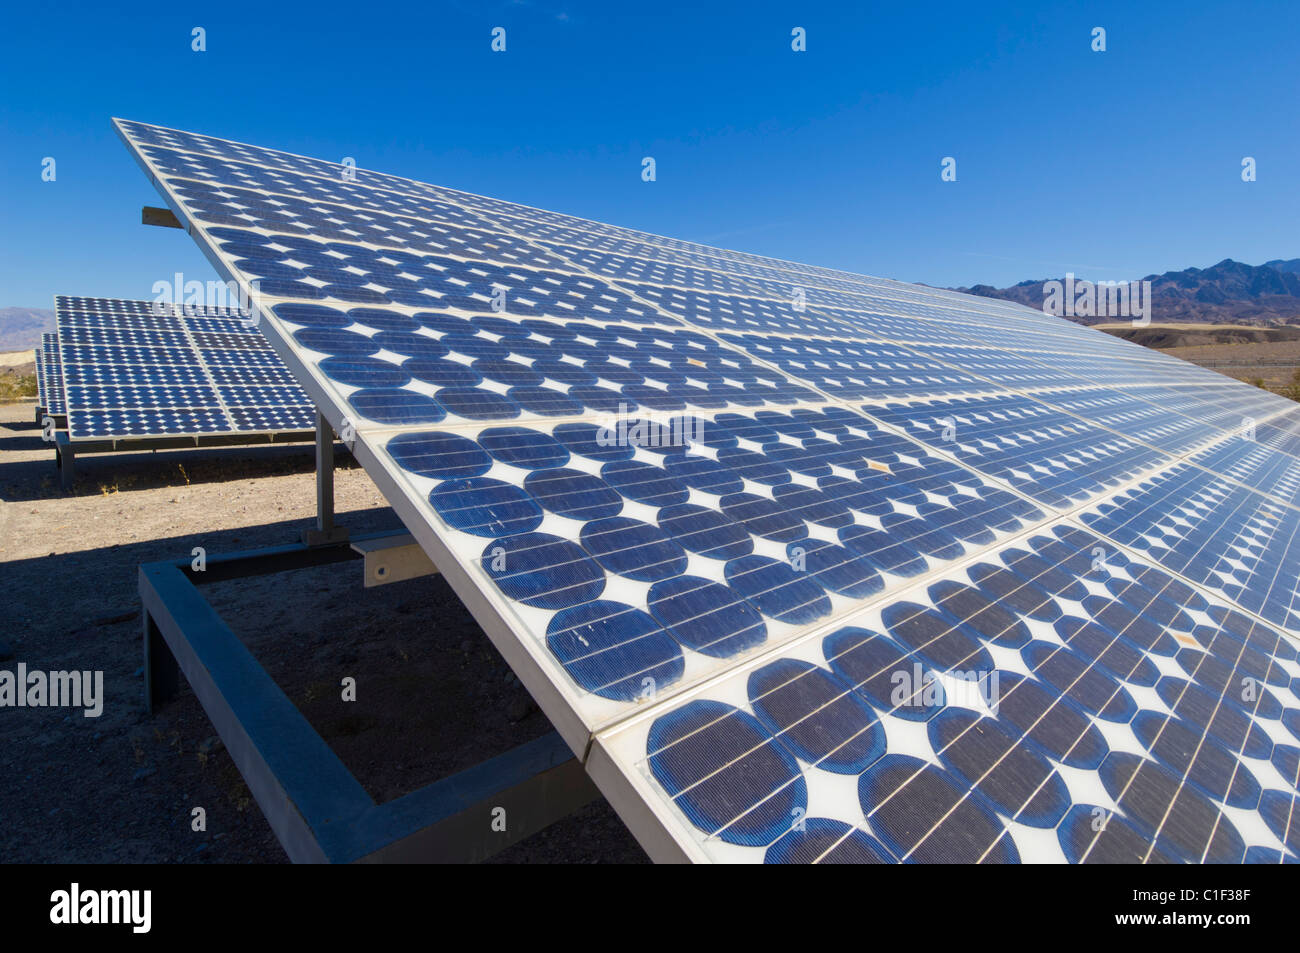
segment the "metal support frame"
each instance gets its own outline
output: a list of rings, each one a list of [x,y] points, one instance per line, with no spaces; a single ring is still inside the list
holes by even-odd
[[[205,583],[359,559],[409,545],[410,537],[403,533],[360,536],[354,543],[298,544],[209,558],[201,572],[185,560],[142,565],[138,574],[142,603],[146,704],[151,713],[179,689],[181,674],[188,681],[289,857],[296,862],[462,862],[482,860],[554,822],[600,796],[595,786],[556,731],[385,804],[377,805],[197,589]]]
[[[310,546],[326,545],[347,541],[349,531],[344,527],[336,526],[334,522],[334,432],[328,420],[318,408],[316,412],[315,444],[316,460],[317,518],[315,528],[303,530],[303,542]]]
[[[69,490],[75,480],[75,460],[78,455],[165,449],[194,449],[239,446],[256,446],[306,442],[316,438],[315,430],[250,433],[228,433],[186,436],[90,439],[71,440],[68,436],[65,417],[61,429],[55,433],[56,466],[61,470],[61,486]]]
[[[181,229],[185,228],[170,209],[148,206],[143,206],[141,216],[141,222],[145,225]]]

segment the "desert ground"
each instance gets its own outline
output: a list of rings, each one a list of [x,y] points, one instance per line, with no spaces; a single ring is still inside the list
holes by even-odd
[[[198,545],[210,555],[294,542],[315,517],[314,459],[310,445],[111,454],[78,458],[78,482],[69,493],[60,488],[51,448],[42,442],[30,401],[0,405],[0,575],[11,606],[8,624],[0,629],[0,668],[103,670],[105,707],[99,719],[60,708],[0,708],[0,862],[287,862],[287,858],[188,687],[151,717],[145,712],[137,572],[140,563],[185,557]],[[448,586],[436,575],[365,590],[357,561],[290,573],[207,585],[201,590],[374,798],[384,802],[548,732],[550,725]],[[642,862],[647,858],[610,807],[602,800],[492,858],[499,862]],[[335,478],[337,522],[359,532],[401,527],[366,473],[344,457]],[[335,687],[345,675],[357,678],[358,701],[343,704]],[[193,807],[206,809],[207,832],[190,830]]]

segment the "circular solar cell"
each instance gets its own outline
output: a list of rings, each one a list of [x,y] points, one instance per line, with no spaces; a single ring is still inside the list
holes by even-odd
[[[696,415],[683,417],[674,417],[667,424],[675,432],[683,433],[690,444],[697,444],[717,449],[737,446],[737,437],[724,426],[712,420]]]
[[[1249,810],[1256,808],[1261,791],[1260,784],[1235,754],[1180,719],[1152,711],[1140,710],[1132,722],[1133,731],[1152,756],[1189,782],[1196,785],[1207,795],[1228,805]]]
[[[1121,602],[1101,597],[1085,596],[1082,600],[1084,608],[1095,622],[1115,634],[1124,637],[1144,650],[1165,656],[1174,656],[1180,649],[1179,643],[1159,625],[1136,614]]]
[[[1180,718],[1205,730],[1225,747],[1247,757],[1268,759],[1272,753],[1274,742],[1251,718],[1246,708],[1230,696],[1222,696],[1211,692],[1193,682],[1172,676],[1165,676],[1154,686],[1160,697]]]
[[[802,520],[837,529],[852,524],[854,519],[848,508],[824,493],[812,488],[792,483],[775,487],[772,492],[774,501]]]
[[[663,468],[633,460],[609,462],[602,467],[601,476],[623,496],[634,501],[657,507],[685,503],[689,497],[689,490],[682,482],[673,477]]]
[[[801,864],[824,863],[861,864],[892,864],[896,862],[884,846],[861,830],[839,821],[816,817],[803,819],[803,830],[792,829],[769,847],[764,858],[764,864]]]
[[[885,732],[874,711],[849,688],[828,672],[809,663],[792,659],[779,659],[751,673],[747,682],[747,691],[753,712],[778,742],[804,761],[818,768],[840,774],[858,774],[886,752]]]
[[[978,590],[946,579],[930,587],[927,593],[940,610],[957,622],[961,622],[982,637],[998,645],[1018,649],[1029,643],[1032,637],[1022,619],[1003,606],[990,600],[986,595]]]
[[[333,327],[304,327],[293,332],[294,340],[301,346],[327,355],[355,357],[372,355],[382,347],[365,335],[351,331]]]
[[[366,388],[354,392],[347,397],[348,402],[357,413],[366,418],[384,424],[403,425],[440,422],[447,415],[442,407],[431,397],[404,388]]]
[[[806,624],[830,613],[831,603],[822,588],[806,573],[796,572],[786,563],[758,555],[748,555],[726,562],[724,569],[729,586],[768,616],[789,624]]]
[[[1095,659],[1096,663],[1117,679],[1153,688],[1161,678],[1160,669],[1144,655],[1135,645],[1099,626],[1072,616],[1064,616],[1053,626],[1056,632],[1068,647],[1088,658]]]
[[[1131,721],[1138,709],[1130,694],[1120,683],[1090,659],[1068,648],[1041,640],[1034,640],[1021,650],[1021,655],[1034,675],[1074,701],[1087,711],[1104,719],[1124,723]]]
[[[948,772],[915,758],[901,755],[886,755],[859,777],[859,803],[873,830],[892,854],[907,862],[932,863],[1017,863],[1020,858],[1010,834],[981,796],[967,796],[968,788]]]
[[[344,312],[323,306],[292,303],[275,306],[272,310],[275,315],[285,321],[309,327],[326,328],[342,328],[354,323]]]
[[[437,392],[437,400],[451,413],[471,420],[505,419],[518,417],[520,412],[517,404],[506,396],[486,390],[469,387],[444,387]]]
[[[1293,853],[1300,853],[1300,797],[1293,792],[1287,792],[1270,789],[1263,792],[1258,810],[1269,828],[1289,849]]]
[[[987,597],[989,601],[1041,621],[1052,622],[1060,618],[1062,613],[1060,608],[1046,591],[1004,568],[986,563],[981,563],[967,569],[968,575]]]
[[[991,658],[974,632],[962,624],[933,609],[909,602],[898,602],[887,607],[882,613],[882,619],[891,636],[941,672],[953,671],[987,673],[995,668]]]
[[[376,347],[409,357],[430,358],[440,358],[448,355],[448,350],[437,339],[421,334],[403,331],[381,331],[368,340]]]
[[[589,522],[581,529],[580,538],[581,545],[608,570],[639,581],[654,582],[683,573],[686,569],[688,560],[685,551],[655,526],[624,517],[613,517]]]
[[[837,535],[843,545],[886,572],[905,577],[914,576],[928,569],[925,558],[908,544],[894,539],[889,534],[860,525],[853,525],[838,530]]]
[[[543,518],[542,511],[527,494],[515,486],[498,480],[478,477],[466,479],[445,481],[431,492],[429,498],[431,504],[449,525],[459,530],[481,536],[492,537],[532,531],[539,526]]]
[[[543,357],[536,360],[532,367],[535,372],[539,374],[547,381],[570,385],[584,384],[589,385],[594,384],[597,380],[596,376],[584,368],[552,358]]]
[[[577,384],[567,392],[570,398],[583,404],[583,406],[599,413],[620,413],[638,409],[640,404],[615,390],[600,386]]]
[[[873,566],[849,550],[821,540],[809,538],[787,544],[786,550],[788,562],[797,572],[807,572],[821,588],[852,598],[864,598],[883,589],[883,579]]]
[[[563,416],[582,413],[582,405],[560,391],[546,386],[514,386],[509,389],[507,396],[526,411],[545,416]]]
[[[403,363],[402,367],[414,378],[437,387],[471,387],[481,382],[481,376],[470,368],[457,362],[435,357],[415,356]]]
[[[379,331],[413,331],[420,326],[419,322],[412,317],[399,312],[375,308],[354,308],[348,312],[348,317],[356,322]]]
[[[789,543],[805,538],[809,530],[804,522],[773,500],[747,493],[740,493],[723,497],[719,502],[723,513],[733,520],[744,525],[750,532],[778,542]]]
[[[330,379],[346,385],[365,388],[372,387],[400,387],[411,380],[411,375],[402,367],[381,359],[362,357],[329,357],[319,362],[319,367]]]
[[[505,595],[527,605],[545,609],[564,609],[597,599],[604,589],[605,575],[601,568],[575,543],[544,533],[531,532],[494,541],[485,548],[481,557],[482,568]]]
[[[721,466],[715,461],[699,456],[682,455],[669,457],[665,460],[664,467],[669,474],[690,486],[703,492],[721,496],[741,492],[744,485],[742,480],[731,470]]]
[[[807,787],[794,758],[772,738],[756,718],[740,710],[716,701],[695,700],[654,720],[646,742],[650,771],[680,809],[698,829],[729,843],[751,846],[766,846],[786,831],[806,811]]]
[[[389,440],[386,446],[388,454],[406,470],[431,479],[449,479],[481,476],[492,466],[492,459],[477,443],[463,436],[434,432],[430,433],[401,433]]]
[[[647,596],[650,613],[682,644],[711,657],[728,658],[764,642],[767,634],[762,615],[757,609],[726,587],[698,577],[682,575],[656,582]]]
[[[729,469],[738,477],[771,486],[777,486],[791,481],[790,473],[785,467],[768,459],[764,454],[743,449],[738,448],[725,448],[717,452],[717,461],[720,465]]]
[[[856,627],[843,627],[825,638],[822,646],[823,654],[834,672],[879,710],[909,721],[924,721],[931,718],[946,705],[947,699],[942,684],[935,677],[932,669],[893,640],[876,632]]]
[[[1106,809],[1088,804],[1075,804],[1067,813],[1057,830],[1058,839],[1068,862],[1098,864],[1179,863],[1178,858],[1169,855],[1157,848],[1147,835],[1118,814]]]
[[[497,459],[509,465],[532,470],[559,467],[568,462],[569,452],[551,436],[525,427],[508,426],[484,429],[477,436],[477,442]]]
[[[604,461],[627,460],[634,456],[635,448],[617,442],[617,433],[611,428],[601,427],[595,424],[578,422],[561,424],[554,428],[553,433],[556,440],[571,452],[587,458]]]
[[[540,385],[543,380],[542,376],[526,366],[510,360],[481,358],[474,361],[471,367],[486,379],[494,380],[511,387],[515,386]]]
[[[1156,762],[1125,752],[1116,751],[1109,754],[1099,769],[1102,785],[1123,811],[1127,818],[1155,840],[1157,847],[1188,862],[1205,863],[1240,863],[1245,853],[1245,844],[1235,827],[1213,802],[1192,786],[1183,784],[1180,777]]]
[[[908,516],[901,513],[890,513],[881,517],[882,528],[894,538],[905,541],[921,553],[945,560],[959,558],[965,551],[963,545],[947,531],[922,519]]]
[[[1110,751],[1105,738],[1076,703],[1045,687],[1043,683],[1005,670],[999,670],[996,713],[1054,760],[1071,767],[1095,770]]]
[[[658,522],[661,528],[685,549],[713,559],[728,560],[753,553],[753,539],[743,527],[716,511],[693,504],[679,504],[661,509],[658,515]]]
[[[552,618],[547,630],[547,646],[578,684],[594,694],[619,701],[634,701],[640,698],[653,698],[656,692],[680,680],[684,670],[684,658],[680,647],[647,613],[617,602],[599,600],[560,611]]]
[[[778,432],[773,428],[751,418],[733,413],[717,414],[715,419],[718,424],[724,427],[736,437],[759,444],[776,442],[779,437]]]
[[[809,476],[819,477],[831,475],[830,466],[820,453],[782,443],[763,445],[762,453],[771,464],[787,471],[792,471]]]
[[[545,508],[562,516],[582,521],[595,520],[616,516],[623,507],[623,498],[599,477],[573,469],[558,468],[534,471],[525,479],[524,488]]]
[[[945,766],[995,806],[1001,813],[1015,822],[1035,827],[1054,828],[1071,805],[1069,790],[1050,762],[1029,745],[1023,743],[1020,733],[1010,730],[996,718],[983,717],[968,709],[949,706],[929,723],[927,728],[932,747]]]
[[[469,319],[441,313],[429,312],[419,312],[412,316],[419,325],[442,334],[472,334],[474,329]]]

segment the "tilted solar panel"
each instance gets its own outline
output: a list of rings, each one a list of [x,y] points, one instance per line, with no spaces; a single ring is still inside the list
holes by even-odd
[[[38,397],[39,406],[43,407],[48,414],[59,415],[66,413],[61,362],[59,353],[57,332],[47,332],[42,334],[41,348],[37,355]]]
[[[116,121],[120,135],[220,273],[258,296],[260,327],[457,591],[643,845],[657,859],[772,861],[1284,861],[1300,853],[1300,678],[1294,537],[1300,476],[1300,416],[1286,400],[1092,330],[1010,304],[677,241],[390,176],[142,123]]]
[[[69,440],[271,433],[311,429],[315,418],[310,401],[262,335],[244,321],[245,316],[233,309],[162,305],[147,301],[57,296],[58,354],[66,396]]]

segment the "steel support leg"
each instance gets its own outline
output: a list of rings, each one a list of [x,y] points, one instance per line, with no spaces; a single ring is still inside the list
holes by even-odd
[[[317,515],[316,528],[303,531],[303,542],[310,546],[321,545],[345,541],[348,537],[348,529],[334,525],[334,434],[330,424],[318,408],[316,418],[316,461]]]

